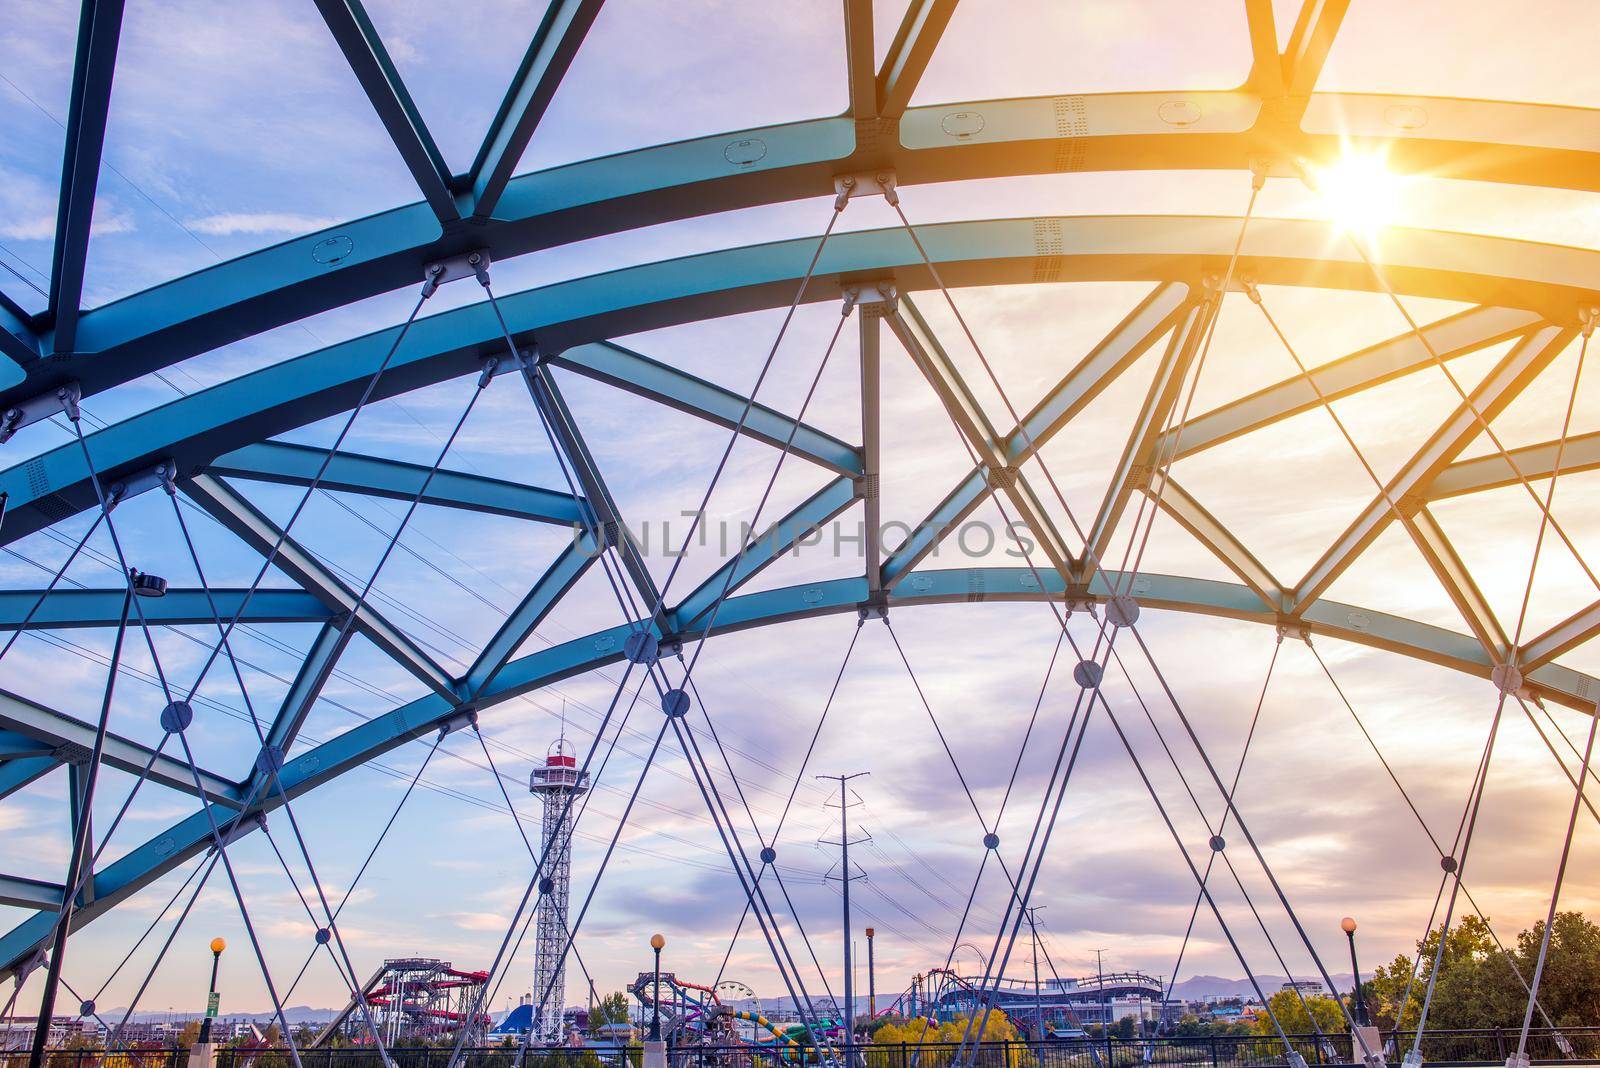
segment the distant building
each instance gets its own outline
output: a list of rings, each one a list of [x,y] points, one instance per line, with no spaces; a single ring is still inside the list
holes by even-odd
[[[1316,980],[1293,980],[1282,984],[1279,991],[1294,991],[1298,990],[1301,995],[1307,997],[1323,995],[1325,990],[1323,984]]]
[[[1082,1024],[1113,1024],[1125,1018],[1153,1022],[1161,1017],[1165,990],[1159,977],[1128,971],[1084,978],[1047,978],[1036,987],[1031,981],[1007,979],[991,980],[983,998],[978,995],[981,978],[965,976],[949,984],[932,999],[928,1008],[941,1015],[967,1014],[986,1001],[1015,1019],[1030,1020],[1041,1012],[1045,1020],[1070,1019]]]

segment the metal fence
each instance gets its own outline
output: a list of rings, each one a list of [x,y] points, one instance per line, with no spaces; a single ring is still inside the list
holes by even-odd
[[[1276,1068],[1286,1063],[1283,1043],[1276,1036],[1167,1036],[1151,1039],[1098,1038],[985,1044],[969,1046],[961,1060],[963,1068]],[[533,1048],[521,1054],[515,1046],[465,1050],[460,1068],[641,1068],[642,1047]],[[1426,1031],[1421,1047],[1425,1062],[1432,1067],[1502,1065],[1518,1044],[1516,1029]],[[684,1046],[668,1048],[668,1068],[800,1068],[803,1059],[774,1046]],[[49,1051],[46,1068],[187,1068],[187,1050],[161,1048],[125,1050],[65,1049]],[[1531,1031],[1528,1052],[1535,1063],[1600,1066],[1600,1027]],[[961,1047],[956,1043],[868,1044],[857,1046],[858,1068],[951,1068]],[[1353,1065],[1359,1060],[1349,1034],[1288,1036],[1296,1049],[1311,1066]],[[377,1051],[370,1046],[299,1051],[300,1068],[384,1068]],[[217,1049],[215,1068],[295,1068],[288,1048]],[[450,1047],[389,1049],[394,1068],[449,1068]],[[1414,1041],[1412,1032],[1385,1032],[1383,1053],[1389,1064],[1397,1064]],[[0,1052],[0,1068],[27,1068],[27,1051]],[[819,1063],[813,1053],[803,1063]]]

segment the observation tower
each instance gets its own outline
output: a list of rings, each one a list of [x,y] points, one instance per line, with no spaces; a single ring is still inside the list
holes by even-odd
[[[540,856],[546,858],[540,878],[533,993],[534,1001],[533,1038],[537,1041],[558,1041],[561,1036],[570,875],[570,851],[575,798],[588,790],[588,773],[579,771],[573,748],[563,735],[549,749],[543,766],[535,768],[530,777],[530,791],[542,799],[543,811]]]

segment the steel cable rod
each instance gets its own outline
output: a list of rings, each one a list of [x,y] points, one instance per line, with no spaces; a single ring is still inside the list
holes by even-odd
[[[1133,685],[1131,676],[1118,656],[1118,663],[1135,695],[1139,706],[1152,729],[1159,744],[1175,771],[1181,784],[1210,836],[1211,852],[1200,880],[1202,888],[1206,887],[1216,859],[1219,855],[1261,931],[1273,955],[1288,980],[1318,1039],[1324,1037],[1304,994],[1293,982],[1292,972],[1242,879],[1224,849],[1219,849],[1228,812],[1225,807],[1218,826],[1214,829],[1180,764],[1177,760],[1146,702]],[[1270,678],[1270,665],[1269,672],[1263,686],[1244,751],[1233,781],[1225,798],[1231,802],[1236,795],[1239,778],[1255,727]],[[1276,662],[1277,651],[1281,646],[1281,636],[1274,648],[1272,663]],[[1191,932],[1194,921],[1192,914],[1190,924]]]
[[[1568,781],[1576,790],[1580,784],[1566,764],[1564,759],[1556,749],[1546,733],[1533,714],[1527,703],[1520,695],[1516,695],[1519,705],[1547,749],[1560,767]],[[1585,795],[1583,802],[1597,822],[1600,823],[1600,811]],[[1587,779],[1595,778],[1594,770],[1590,767]]]
[[[797,794],[801,783],[839,689],[862,630],[864,619],[858,615],[856,625],[852,630],[850,640],[802,759],[785,803],[769,840],[763,845],[774,850]],[[749,914],[750,904],[746,901],[712,986],[720,983],[727,967],[740,933]],[[756,875],[759,882],[768,864],[763,858],[763,869]]]
[[[1491,727],[1472,778],[1472,783],[1460,816],[1450,852],[1440,863],[1444,873],[1427,926],[1411,971],[1402,1005],[1409,1004],[1416,981],[1419,977],[1423,962],[1423,946],[1432,928],[1432,922],[1443,900],[1444,890],[1454,874],[1459,885],[1459,864],[1456,859],[1466,832],[1469,818],[1474,812],[1474,804],[1481,779],[1486,776],[1487,768],[1497,731],[1497,720],[1491,722]]]
[[[332,918],[336,919],[352,896],[360,880],[406,803],[443,739],[445,735],[441,732],[435,738],[379,834],[346,887],[339,903],[332,913]],[[285,998],[291,997],[298,984],[315,957],[316,951],[315,946],[285,992]]]
[[[670,717],[705,801],[749,903],[753,906],[777,966],[797,1006],[803,998],[806,1012],[816,1015],[799,966],[782,931],[777,912],[772,906],[759,882],[759,874],[749,860],[725,801],[711,774],[710,765],[687,723],[677,722],[683,717]],[[774,875],[794,916],[798,932],[827,988],[826,975],[793,906],[778,870],[774,864]],[[820,1046],[819,1029],[813,1027],[813,1041]],[[700,770],[704,770],[704,784],[700,782]]]
[[[992,828],[985,818],[965,777],[909,660],[889,619],[886,614],[883,618],[885,627],[910,679],[963,791],[985,834],[998,832],[998,823]]]
[[[1246,761],[1258,727],[1266,696],[1282,646],[1282,634],[1275,644],[1234,774],[1228,795],[1230,800],[1236,795]],[[1171,975],[1164,1000],[1170,1000],[1202,902],[1203,894],[1198,893]],[[1214,852],[1208,859],[1201,881],[1202,889],[1207,884],[1217,856]],[[1228,811],[1225,805],[1216,834],[1221,835],[1226,826]],[[1292,974],[1285,965],[1285,976],[1292,981]],[[1124,674],[1129,674],[1119,658]],[[1158,1020],[1158,1033],[1162,1025]]]
[[[992,1007],[992,1001],[987,994],[991,975],[997,980],[1004,974],[1043,862],[1093,712],[1093,693],[1098,691],[1098,684],[1092,689],[1082,688],[1050,778],[1041,797],[1041,806],[1012,890],[1007,899],[1000,928],[996,932],[995,945],[987,959],[980,989],[983,993],[983,1013],[981,1024],[976,1014],[969,1018],[954,1063],[959,1068],[967,1067],[966,1052],[975,1024],[981,1041]],[[1074,723],[1079,724],[1075,741],[1070,730]],[[1116,631],[1107,643],[1108,654],[1114,643]],[[1027,874],[1026,889],[1022,888],[1020,877]],[[1004,954],[999,950],[1003,940],[1005,944]],[[1079,707],[1082,711],[1081,723],[1078,714]]]
[[[425,285],[407,319],[400,328],[379,366],[369,378],[357,402],[321,461],[316,472],[285,523],[277,535],[271,548],[264,556],[261,565],[224,632],[228,636],[242,617],[255,593],[310,499],[319,486],[355,421],[368,402],[432,290]],[[208,655],[185,699],[191,702],[221,649],[221,641]]]
[[[1354,234],[1346,231],[1347,238],[1407,323],[1408,328],[1443,373],[1461,399],[1540,511],[1543,522],[1548,522],[1596,589],[1600,591],[1600,577],[1596,574],[1545,503],[1541,502],[1528,477],[1492,427],[1489,421],[1473,402],[1390,284],[1387,277]],[[1584,308],[1579,313],[1586,342],[1600,312],[1593,308]]]
[[[753,881],[754,874],[741,846],[736,846],[737,836],[730,819],[724,824],[725,809],[709,772],[702,778],[700,767],[704,762],[692,733],[685,730],[678,717],[669,716],[665,718],[676,735],[729,860],[763,935],[783,983],[814,1048],[820,1051],[825,1048],[820,1024],[798,968],[777,924],[776,916],[759,885]],[[747,868],[752,879],[746,879]]]
[[[1600,728],[1600,708],[1591,717],[1590,729],[1566,830],[1548,910],[1521,1028],[1515,1062],[1525,1068],[1529,1063],[1526,1048],[1538,991],[1542,980],[1552,936],[1559,899],[1570,856],[1577,819],[1595,744],[1597,728]]]
[[[352,998],[358,1005],[380,1055],[387,1061],[388,1054],[373,1018],[357,973],[316,870],[289,797],[279,777],[282,755],[281,750],[269,745],[227,632],[223,627],[221,616],[203,566],[177,501],[176,490],[169,478],[163,483],[184,541],[219,632],[219,643],[227,658],[260,747],[257,759],[257,778],[240,811],[246,811],[255,803],[257,794],[277,788],[287,818],[327,921],[324,929],[302,896],[298,882],[281,854],[279,858],[292,885],[306,907],[321,944],[327,945],[334,959],[336,972],[349,988]],[[359,615],[371,586],[370,580],[348,613],[338,636],[340,642]],[[264,817],[261,825],[275,853],[279,849],[267,830]],[[332,944],[322,941],[322,930],[330,932]],[[397,540],[404,528],[403,523],[393,537]],[[435,472],[443,459],[442,452],[434,467]],[[382,564],[381,559],[373,574],[374,580]],[[418,495],[426,490],[427,479]]]
[[[198,863],[193,866],[181,884],[131,947],[107,976],[89,1000],[96,1003],[104,994],[121,970],[129,961],[159,924],[206,864],[208,857],[202,856]]]
[[[1066,638],[1066,630],[1064,626],[1058,634],[1027,726],[1015,760],[995,818],[996,831],[1002,821],[1007,804],[1016,783],[1027,745],[1031,738],[1060,653]]]
[[[117,1026],[109,1032],[105,1048],[115,1048],[123,1031],[130,1020],[162,960],[193,908],[206,883],[215,869],[219,856],[214,850],[209,856],[209,860],[203,863],[205,869],[184,907],[180,912],[150,967],[137,988]]]
[[[488,971],[490,979],[498,972],[521,916],[535,890],[545,866],[549,862],[554,843],[545,843],[541,851],[540,859],[510,920],[505,934]],[[578,774],[580,780],[586,775],[626,686],[634,665],[630,662],[624,670]],[[467,1035],[464,1030],[459,1036],[447,1061],[446,1068],[457,1068]],[[490,985],[486,981],[468,1016],[473,1016],[482,1011],[483,999]],[[577,794],[566,797],[557,823],[565,822]]]
[[[1351,715],[1361,732],[1432,845],[1442,860],[1447,856],[1442,846],[1353,706],[1343,688],[1334,677],[1329,667],[1314,645],[1308,641],[1307,645],[1330,683]],[[1462,892],[1494,942],[1508,966],[1526,991],[1530,988],[1515,959],[1498,936],[1488,918],[1478,905],[1470,890],[1462,883]],[[1449,873],[1446,872],[1441,881],[1425,932],[1431,930]],[[1556,1025],[1541,1004],[1539,1010],[1550,1028],[1555,1029]],[[1539,727],[1524,703],[1523,709],[1538,732]],[[1552,753],[1565,772],[1565,766],[1552,747]],[[1407,998],[1401,1002],[1401,1015],[1409,999],[1409,988]],[[1412,968],[1413,982],[1416,969]]]
[[[1201,892],[1251,983],[1269,1018],[1284,1045],[1291,1064],[1302,1059],[1291,1043],[1225,920],[1210,891],[1201,881],[1201,876],[1167,810],[1109,703],[1102,698],[1101,703],[1117,735],[1163,820]]]
[[[749,818],[753,832],[758,841],[766,841],[744,795],[742,786],[721,743],[720,738],[710,717],[705,702],[693,680],[686,674],[685,679],[696,703],[700,706],[712,739]],[[830,999],[834,998],[826,973],[806,933],[801,919],[782,877],[781,873],[774,863],[770,864],[763,859],[761,869],[753,874],[757,882],[770,869],[815,967],[825,992]]]
[[[135,595],[133,585],[134,572],[129,568],[101,480],[90,453],[79,422],[75,417],[72,423],[97,501],[127,586],[125,610],[130,604],[137,612],[139,625],[164,695],[170,707],[173,699],[140,597]],[[211,804],[207,801],[203,781],[186,738],[180,730],[178,734],[202,811],[206,816],[215,847],[220,855],[265,982],[286,1032],[287,1023],[245,903],[242,891],[226,853],[225,842],[219,830]],[[69,922],[75,897],[75,892],[64,899],[62,916],[58,926],[62,931]],[[297,1050],[290,1038],[289,1047],[296,1068],[301,1068]],[[108,680],[107,698],[109,703],[110,681],[116,674],[116,655]],[[118,647],[120,651],[123,625],[119,630]],[[75,887],[78,883],[75,877],[67,882]],[[48,1014],[41,1011],[41,1019]]]
[[[229,638],[223,629],[221,617],[199,556],[177,501],[175,488],[169,479],[164,484],[183,538],[219,632],[219,640],[230,666],[260,747],[257,760],[258,779],[241,807],[241,813],[255,804],[257,794],[277,786],[285,813],[327,920],[333,943],[327,947],[334,958],[336,972],[348,986],[353,1000],[357,1003],[380,1054],[387,1060],[387,1053],[360,985],[360,980],[338,928],[286,791],[279,778],[281,752],[269,745]],[[280,863],[318,932],[320,942],[322,928],[304,898],[297,880],[279,852]],[[360,611],[362,602],[360,597],[344,623],[347,628]],[[279,850],[262,817],[261,827],[276,854]]]
[[[628,803],[619,819],[575,920],[566,931],[566,937],[548,983],[540,993],[534,1007],[535,1012],[540,1011],[551,993],[556,979],[563,972],[566,956],[572,946],[630,815],[633,805],[660,750],[660,745],[671,721],[671,717],[663,717],[663,722],[647,759],[642,767]],[[525,1034],[514,1064],[519,1065],[528,1048],[535,1028],[531,1027]],[[545,843],[545,852],[548,857],[553,843]]]
[[[0,650],[0,660],[4,659],[14,644],[29,627],[36,614],[65,575],[66,572],[105,518],[104,513],[97,513],[88,529],[74,546],[58,569],[56,569],[47,585],[35,600],[14,632]]]
[[[1235,823],[1243,834],[1257,860],[1328,989],[1336,989],[1326,968],[1261,850],[1254,838],[1181,705],[1136,625],[1130,625],[1129,629],[1205,767],[1209,776],[1225,801],[1227,810],[1233,813]],[[1347,1008],[1340,1004],[1341,1012],[1357,1038],[1365,1059],[1381,1061],[1381,1055],[1370,1048],[1364,1035],[1356,1028]]]

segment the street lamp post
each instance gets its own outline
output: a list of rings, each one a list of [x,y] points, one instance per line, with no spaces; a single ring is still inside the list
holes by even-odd
[[[665,943],[665,938],[659,933],[651,935],[650,944],[654,953],[654,983],[652,989],[652,1019],[650,1039],[653,1043],[661,1041],[660,1022],[660,997],[661,953]]]
[[[217,1012],[219,1001],[217,990],[217,982],[220,957],[226,946],[225,939],[217,937],[210,942],[210,948],[213,954],[213,964],[211,972],[206,1013],[202,1021],[199,1036],[199,1043],[203,1045],[210,1042],[211,1036],[212,1022]]]
[[[1355,944],[1355,935],[1357,924],[1353,917],[1346,916],[1341,921],[1341,927],[1347,936],[1349,943],[1353,977],[1354,1006],[1358,1025],[1365,1027],[1370,1024],[1361,988],[1362,984],[1357,960]]]

